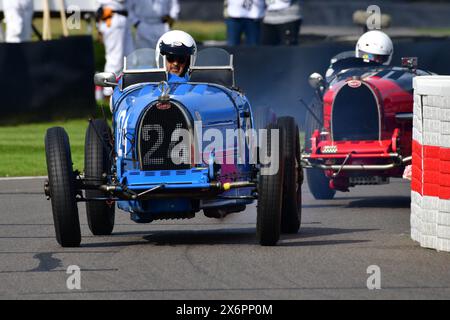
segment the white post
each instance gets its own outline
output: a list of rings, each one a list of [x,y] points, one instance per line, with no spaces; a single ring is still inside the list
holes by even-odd
[[[45,41],[50,40],[52,39],[51,30],[51,23],[50,25],[51,20],[50,13],[49,0],[43,0],[43,40]]]
[[[63,33],[64,37],[68,37],[69,35],[69,33],[67,25],[67,21],[65,5],[65,1],[63,0],[59,0],[60,11],[60,15],[62,26]]]

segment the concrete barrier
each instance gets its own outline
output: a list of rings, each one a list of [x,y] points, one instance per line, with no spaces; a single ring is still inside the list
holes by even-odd
[[[411,195],[411,238],[415,241],[419,242],[422,247],[435,249],[450,252],[450,76],[425,76],[414,78],[414,85],[413,149]]]

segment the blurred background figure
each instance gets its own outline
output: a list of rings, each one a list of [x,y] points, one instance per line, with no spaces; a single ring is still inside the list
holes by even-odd
[[[132,25],[136,27],[136,40],[135,44],[137,49],[146,48],[155,48],[160,37],[165,33],[169,31],[173,24],[178,18],[180,7],[178,0],[128,0],[129,18]]]
[[[96,14],[97,25],[100,38],[103,42],[105,47],[105,53],[106,63],[104,72],[112,72],[119,75],[122,70],[124,57],[133,51],[133,45],[131,33],[131,29],[128,23],[128,13],[126,9],[126,4],[127,0],[96,0],[99,7]],[[104,95],[108,96],[112,94],[111,88],[105,88]]]
[[[267,6],[262,28],[262,45],[297,45],[302,21],[302,17],[300,0],[266,0],[266,4]]]
[[[34,10],[33,4],[33,0],[3,0],[3,4],[6,27],[5,41],[11,43],[18,43],[22,42],[31,41],[32,31],[32,22]]]
[[[256,45],[260,44],[261,30],[261,22],[265,12],[265,0],[224,0],[224,14],[227,30],[227,45],[232,46],[241,45],[241,36],[245,35],[245,43],[248,45]]]

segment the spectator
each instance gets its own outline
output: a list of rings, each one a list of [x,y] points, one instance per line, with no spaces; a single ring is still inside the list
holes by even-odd
[[[126,10],[126,0],[97,0],[99,7],[96,15],[97,25],[100,36],[105,46],[106,62],[104,72],[111,72],[119,75],[122,70],[124,57],[133,51],[133,46],[130,27],[129,27],[127,19],[128,13]],[[108,96],[112,94],[111,88],[105,88],[104,95]]]
[[[263,21],[262,32],[262,44],[267,45],[297,45],[302,19],[300,0],[266,0],[267,8],[266,14]]]
[[[3,5],[6,27],[6,34],[5,41],[11,43],[16,43],[28,41],[31,41],[32,33],[32,23],[33,15],[34,11],[33,0],[3,0]]]
[[[130,21],[136,28],[136,46],[138,49],[143,48],[155,48],[160,37],[165,33],[169,31],[176,19],[178,19],[180,8],[178,0],[129,0]]]
[[[245,43],[248,45],[257,45],[260,43],[261,31],[261,21],[264,16],[265,8],[264,0],[224,0],[224,13],[227,29],[227,44],[231,46],[240,45],[241,43],[241,36],[245,34]]]

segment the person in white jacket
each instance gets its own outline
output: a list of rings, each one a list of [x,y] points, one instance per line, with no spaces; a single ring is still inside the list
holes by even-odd
[[[33,15],[34,11],[33,0],[3,0],[3,7],[6,26],[6,32],[5,41],[11,43],[18,43],[22,42],[31,41],[32,33],[32,23]]]
[[[303,20],[301,2],[300,0],[266,0],[266,14],[263,21],[262,32],[262,45],[297,45],[301,26]]]
[[[176,19],[177,21],[180,10],[180,6],[178,0],[128,0],[129,21],[136,27],[136,38],[135,45],[137,49],[146,48],[155,48],[156,45],[160,37],[169,30]]]
[[[257,45],[260,43],[261,31],[261,23],[265,13],[265,0],[224,0],[224,14],[227,30],[227,44],[231,46],[241,45],[241,36],[245,35],[245,43],[248,45]]]
[[[128,20],[129,13],[128,13],[126,5],[127,0],[96,0],[99,7],[96,16],[98,30],[105,47],[105,54],[106,62],[104,70],[106,72],[112,72],[118,76],[122,70],[124,57],[134,51],[130,26]],[[112,92],[111,88],[105,88],[104,93],[105,96],[109,96]]]

